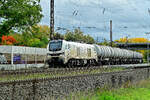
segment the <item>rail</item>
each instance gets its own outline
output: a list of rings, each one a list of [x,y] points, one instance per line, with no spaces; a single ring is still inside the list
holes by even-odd
[[[65,72],[64,73],[68,72],[77,71],[81,71],[86,70],[84,71],[89,70],[94,70],[98,69],[105,70],[109,68],[118,68],[133,69],[142,68],[146,68],[150,67],[150,65],[148,64],[129,64],[125,65],[111,65],[99,66],[83,67],[67,68],[35,68],[29,69],[13,70],[8,70],[0,71],[0,75],[20,75],[29,74],[44,73],[52,73],[54,74],[61,73]]]

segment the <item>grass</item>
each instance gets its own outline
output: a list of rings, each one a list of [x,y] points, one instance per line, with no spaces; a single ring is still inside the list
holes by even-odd
[[[106,68],[102,70],[102,69],[87,70],[83,71],[85,70],[78,71],[74,71],[68,72],[70,71],[63,73],[65,72],[55,73],[43,73],[37,74],[33,73],[35,74],[21,75],[8,75],[4,76],[6,75],[0,77],[0,82],[6,82],[16,80],[23,80],[32,79],[47,78],[63,77],[68,76],[84,75],[91,74],[95,74],[105,72],[115,72],[125,70],[122,68]]]
[[[126,86],[122,86],[122,88],[118,89],[113,89],[113,90],[102,88],[104,89],[98,89],[94,91],[90,91],[87,93],[83,92],[85,93],[78,93],[74,95],[72,95],[68,98],[65,100],[150,100],[150,78],[149,80],[145,80],[133,85],[131,85],[126,88],[123,88]]]
[[[102,93],[98,92],[97,91],[96,95],[91,98],[87,98],[83,100],[150,100],[150,89],[146,88],[128,88],[126,89],[122,88],[122,89],[111,91],[106,91]]]

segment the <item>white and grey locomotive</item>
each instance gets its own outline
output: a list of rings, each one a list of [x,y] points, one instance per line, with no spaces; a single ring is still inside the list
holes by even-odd
[[[57,64],[62,65],[66,65],[70,67],[77,66],[82,66],[95,65],[99,65],[114,64],[112,65],[121,64],[131,64],[142,63],[143,60],[141,59],[143,58],[142,54],[134,51],[122,49],[107,46],[103,46],[94,44],[89,44],[73,42],[62,40],[52,40],[54,41],[50,41],[47,47],[47,55],[46,64],[47,62],[49,66]]]

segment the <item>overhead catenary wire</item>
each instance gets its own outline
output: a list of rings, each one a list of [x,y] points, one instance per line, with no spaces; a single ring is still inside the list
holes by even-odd
[[[58,9],[61,10],[61,16],[70,16],[70,18],[68,18],[68,20],[69,25],[65,25],[62,20],[64,19],[59,19],[57,20],[61,20],[60,23],[61,25],[55,27],[59,28],[59,30],[69,29],[72,30],[76,28],[79,28],[84,31],[85,30],[91,31],[96,31],[100,33],[107,32],[109,32],[109,19],[107,18],[114,18],[112,17],[116,16],[113,10],[113,8],[108,8],[107,6],[101,5],[95,6],[100,8],[95,12],[98,13],[102,13],[97,15],[99,16],[91,16],[93,17],[92,19],[94,22],[94,19],[99,17],[102,18],[98,21],[97,21],[95,25],[93,24],[89,24],[92,22],[91,20],[86,22],[84,22],[84,17],[87,16],[87,12],[85,13],[84,11],[89,11],[87,10],[93,7],[93,6],[87,6],[81,5],[80,7],[80,2],[82,1],[78,0],[74,1],[70,0],[69,3],[73,3],[70,5],[72,5],[71,10],[65,11]],[[128,30],[133,30],[131,25],[127,24],[117,25],[116,24],[115,30],[117,30],[118,34],[125,33],[129,34]],[[133,8],[134,11],[134,8],[136,13],[140,15],[142,14],[133,3],[135,2],[127,0],[126,0],[129,7]],[[144,20],[141,24],[137,22],[138,26],[144,28],[141,30],[146,30],[146,28],[144,26],[148,27],[148,25],[143,25],[145,24],[144,21],[146,21],[145,17]],[[119,15],[123,18],[127,16],[125,12],[124,14],[124,10],[121,10],[121,13]],[[99,0],[99,2],[106,2],[103,0]],[[94,12],[88,12],[92,14]],[[115,26],[115,22],[114,20],[114,24]],[[123,9],[125,9],[124,6]],[[66,22],[67,20],[67,19],[65,20]],[[86,31],[85,33],[87,33]],[[76,3],[77,2],[79,3]],[[149,12],[149,9],[148,10]],[[63,13],[64,12],[66,13]],[[102,19],[104,20],[101,20]],[[133,34],[132,35],[133,37]]]

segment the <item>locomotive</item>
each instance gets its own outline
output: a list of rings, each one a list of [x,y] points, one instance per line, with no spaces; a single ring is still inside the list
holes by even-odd
[[[47,47],[47,54],[46,63],[50,66],[59,65],[63,66],[64,65],[70,67],[81,66],[98,65],[105,65],[128,64],[134,64],[141,63],[143,62],[142,58],[143,58],[142,54],[139,53],[134,51],[122,49],[106,46],[99,45],[95,44],[90,44],[74,42],[63,40],[53,40],[51,41],[50,41]]]

